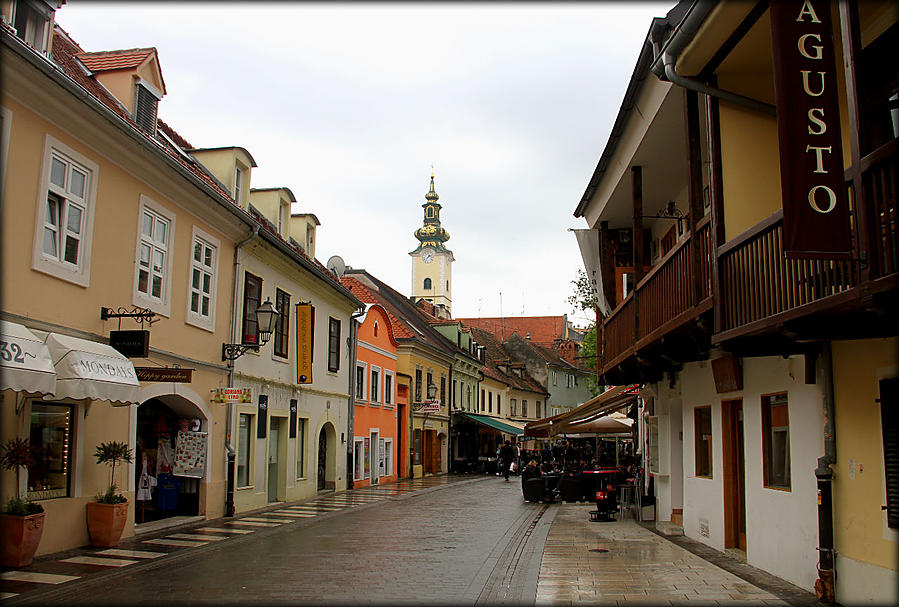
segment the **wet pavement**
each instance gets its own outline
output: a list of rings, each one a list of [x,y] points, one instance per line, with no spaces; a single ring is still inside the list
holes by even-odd
[[[270,604],[282,603],[379,604],[415,603],[496,605],[588,603],[617,604],[694,602],[786,605],[785,596],[747,581],[631,521],[591,524],[588,513],[593,504],[532,504],[523,501],[519,483],[490,477],[445,475],[323,495],[301,503],[279,504],[232,519],[199,522],[128,539],[112,550],[86,548],[42,557],[26,569],[0,573],[1,604]]]

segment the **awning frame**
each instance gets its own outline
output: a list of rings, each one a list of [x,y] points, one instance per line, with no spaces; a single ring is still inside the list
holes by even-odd
[[[597,417],[625,407],[637,398],[632,386],[616,386],[576,408],[562,413],[527,424],[525,428],[525,435],[541,438],[547,438],[563,433],[571,425],[573,420],[589,419]]]

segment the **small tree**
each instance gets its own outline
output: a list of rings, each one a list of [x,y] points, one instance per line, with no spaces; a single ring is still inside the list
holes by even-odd
[[[96,498],[98,502],[109,504],[123,503],[128,500],[120,493],[116,493],[117,487],[115,480],[115,471],[118,464],[123,462],[132,463],[133,459],[132,451],[125,442],[109,441],[98,444],[94,455],[98,464],[105,464],[110,467],[110,480],[106,492],[97,494]]]
[[[42,505],[29,501],[26,495],[25,484],[23,480],[23,471],[36,463],[28,440],[18,437],[7,440],[1,447],[0,464],[7,470],[16,470],[17,494],[8,500],[6,506],[6,513],[15,516],[23,516],[43,512]]]

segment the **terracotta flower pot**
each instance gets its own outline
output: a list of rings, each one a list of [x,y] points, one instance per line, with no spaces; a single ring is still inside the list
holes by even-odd
[[[128,501],[117,504],[107,504],[96,502],[87,502],[87,525],[92,547],[113,547],[118,545],[127,519],[128,509]]]
[[[0,515],[0,533],[2,540],[2,567],[23,567],[30,564],[41,540],[44,524],[45,512],[24,516]]]

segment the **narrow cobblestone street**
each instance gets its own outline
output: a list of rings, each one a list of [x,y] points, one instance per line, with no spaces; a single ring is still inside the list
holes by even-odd
[[[592,504],[534,504],[523,502],[517,478],[507,483],[495,477],[447,476],[418,479],[324,496],[301,504],[284,504],[229,521],[219,520],[132,538],[114,550],[85,549],[41,558],[27,569],[2,574],[5,604],[268,604],[279,603],[390,604],[401,603],[480,604],[677,604],[683,602],[786,605],[815,604],[812,596],[795,588],[788,594],[767,591],[709,562],[634,522],[591,523],[587,514]]]

